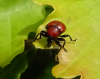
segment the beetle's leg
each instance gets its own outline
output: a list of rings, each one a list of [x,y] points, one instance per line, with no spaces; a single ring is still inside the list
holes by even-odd
[[[77,41],[75,40],[77,39],[73,40],[70,35],[64,34],[66,35],[62,35],[58,37],[69,37],[70,39],[70,41]]]
[[[58,52],[60,51],[62,47],[63,47],[65,51],[67,51],[64,47],[66,40],[63,45],[63,46],[60,44],[62,43],[57,40],[55,40],[59,38],[57,38],[54,40],[56,43],[56,44],[60,46],[60,48]],[[60,39],[60,41],[61,41],[61,40]],[[63,40],[62,39],[62,41],[63,41]]]
[[[49,47],[50,47],[52,42],[48,42],[48,43],[44,48],[45,50],[46,46]],[[52,57],[52,52],[50,48],[50,54]]]
[[[39,34],[38,33],[34,39],[34,41],[37,40],[41,39],[41,36],[47,37],[47,32],[42,30]],[[39,39],[38,37],[37,39],[38,35],[40,35]]]
[[[50,47],[51,45],[51,43],[49,41],[46,46],[44,48],[42,52],[43,54],[43,52],[46,47]],[[51,49],[50,51],[50,55],[52,55]]]
[[[66,42],[66,40],[62,38],[55,38],[60,41],[64,41],[63,46],[61,47],[63,47],[65,51],[67,51],[64,47],[64,46]]]
[[[50,47],[51,45],[51,43],[49,41],[46,46],[45,45],[44,50],[46,47]]]
[[[34,39],[34,41],[37,40],[38,35],[42,36],[40,34],[39,32]]]

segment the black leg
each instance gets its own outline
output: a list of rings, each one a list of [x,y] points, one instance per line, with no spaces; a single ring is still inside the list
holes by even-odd
[[[41,40],[41,34],[39,32],[36,37],[35,36],[34,41],[37,40],[38,35],[40,35],[39,39],[40,38]]]
[[[48,47],[52,46],[50,45],[52,44],[48,42],[46,46],[44,48],[42,52],[43,53],[45,48]]]
[[[64,47],[65,43],[66,43],[65,39],[61,38],[55,38],[60,41],[64,41],[63,46],[61,47],[63,47],[65,51],[67,51]]]
[[[41,39],[41,36],[47,37],[47,32],[46,31],[42,31],[38,34],[37,35],[34,39],[34,41],[37,40]],[[40,37],[38,39],[37,37],[40,35]]]
[[[46,46],[45,45],[44,50],[46,47],[50,47],[51,45],[51,43],[49,41]]]
[[[61,38],[55,38],[60,41],[64,41],[63,48],[66,42],[65,39]]]
[[[65,49],[63,50],[68,51],[64,48],[64,44],[63,43],[63,47],[60,42],[57,40],[56,41],[57,37],[54,41],[56,42],[56,44],[60,46],[60,48],[58,52],[60,51],[62,47]]]
[[[57,53],[56,56],[58,54],[61,49],[61,47],[62,47],[60,42],[56,40],[53,40],[57,43],[56,44],[60,46],[60,48]]]
[[[74,40],[72,40],[71,36],[66,34],[64,35],[58,36],[61,37],[69,37],[70,39],[70,41],[76,41],[76,39]]]

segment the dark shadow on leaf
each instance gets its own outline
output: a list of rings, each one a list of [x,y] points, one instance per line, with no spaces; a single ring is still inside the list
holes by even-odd
[[[81,77],[82,76],[78,76],[74,78],[72,79],[80,79]]]
[[[47,16],[54,11],[54,8],[53,7],[49,5],[45,5],[45,9],[46,15]]]
[[[27,54],[28,58],[28,67],[25,72],[21,75],[21,79],[56,79],[52,76],[51,71],[52,67],[56,65],[58,62],[55,61],[55,52],[56,54],[57,50],[52,50],[52,57],[49,49],[45,49],[44,51],[41,49],[37,49],[35,55],[32,51],[28,52],[28,56]]]
[[[30,32],[28,35],[28,39],[34,39],[34,38],[36,34],[35,32]]]

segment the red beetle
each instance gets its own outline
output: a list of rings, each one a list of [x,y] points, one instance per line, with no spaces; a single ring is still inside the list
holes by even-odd
[[[52,42],[53,42],[54,39],[55,43],[60,46],[60,49],[61,49],[61,47],[63,47],[65,51],[68,51],[64,48],[64,46],[66,42],[65,40],[64,37],[69,37],[70,38],[70,41],[76,41],[76,39],[75,40],[72,40],[71,36],[66,34],[65,35],[61,35],[64,32],[66,31],[66,26],[61,22],[60,21],[52,21],[46,25],[46,27],[47,32],[43,30],[39,34],[37,34],[37,36],[35,37],[34,42],[35,40],[41,39],[41,36],[47,37],[47,42],[49,43],[44,48],[47,46],[50,47]],[[64,41],[63,45],[60,43],[60,41]],[[38,37],[38,35],[40,35],[40,37],[39,38],[37,38]],[[59,36],[60,38],[57,37]],[[61,36],[60,35],[61,35]]]

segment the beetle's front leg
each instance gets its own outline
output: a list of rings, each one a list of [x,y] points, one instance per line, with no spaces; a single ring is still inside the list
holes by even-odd
[[[41,39],[41,36],[47,37],[47,32],[43,30],[39,33],[38,33],[34,39],[34,41],[37,40]],[[40,35],[40,37],[38,39],[37,37]]]
[[[75,40],[77,39],[73,40],[70,35],[64,34],[66,35],[62,35],[58,37],[69,37],[70,39],[70,41],[77,41]]]
[[[63,46],[62,46],[60,41],[64,41],[62,40],[58,41],[58,38],[57,38],[53,41],[57,42],[55,43],[60,46],[60,48],[58,52],[60,51],[62,47],[63,47],[66,52],[68,51],[64,48],[64,47],[66,41],[65,40],[63,45]],[[56,41],[56,39],[57,39],[57,40]]]

